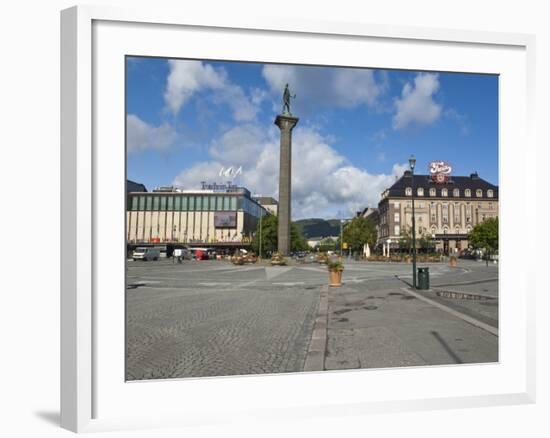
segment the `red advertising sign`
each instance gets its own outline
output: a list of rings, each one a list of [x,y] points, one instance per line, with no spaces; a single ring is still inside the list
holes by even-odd
[[[447,182],[451,173],[452,169],[451,165],[447,162],[443,161],[431,161],[428,166],[431,177],[433,181],[439,184],[442,184]]]

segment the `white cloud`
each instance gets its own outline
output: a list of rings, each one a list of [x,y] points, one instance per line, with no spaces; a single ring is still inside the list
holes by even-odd
[[[166,104],[173,114],[177,114],[193,95],[205,90],[214,91],[212,98],[214,103],[227,105],[231,108],[235,121],[248,121],[254,119],[259,109],[254,96],[250,100],[242,89],[230,81],[224,69],[220,68],[216,69],[211,65],[200,61],[178,60],[168,60],[169,69],[164,96]]]
[[[293,219],[334,215],[338,210],[346,210],[346,214],[352,214],[368,205],[377,205],[381,192],[395,181],[396,176],[401,176],[408,165],[394,165],[390,174],[372,174],[347,163],[345,158],[332,148],[329,140],[314,129],[307,127],[297,127],[294,132],[293,142],[292,191],[293,200],[292,213]],[[248,124],[234,128],[224,134],[210,149],[211,160],[196,164],[182,171],[173,181],[174,185],[186,188],[198,188],[201,181],[222,182],[219,172],[222,166],[243,166],[243,173],[235,182],[250,189],[253,193],[278,196],[279,148],[278,132],[275,128],[265,132],[255,125]]]
[[[148,149],[166,149],[172,146],[177,137],[177,135],[173,127],[166,123],[164,123],[157,127],[151,125],[143,121],[137,116],[130,113],[127,117],[127,149],[129,153],[142,151]]]
[[[414,80],[414,85],[408,82],[403,87],[401,97],[395,100],[396,113],[393,118],[393,128],[397,130],[405,128],[410,125],[425,125],[433,123],[441,116],[442,110],[442,106],[436,103],[433,98],[439,88],[439,80],[437,74],[419,73]]]
[[[319,105],[334,107],[353,108],[360,105],[375,106],[379,97],[385,90],[387,86],[387,79],[380,74],[377,80],[373,70],[365,69],[339,68],[325,68],[301,66],[277,65],[264,65],[262,74],[274,96],[281,96],[287,82],[292,92],[297,94],[295,105],[299,110],[315,107]]]

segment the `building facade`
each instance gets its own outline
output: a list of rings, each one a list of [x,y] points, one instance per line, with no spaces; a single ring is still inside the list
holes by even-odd
[[[254,200],[246,188],[232,185],[203,184],[201,190],[181,190],[170,187],[157,189],[150,192],[131,192],[127,194],[126,231],[128,244],[153,243],[174,243],[195,245],[199,244],[213,246],[245,246],[250,243],[260,217],[268,214],[267,210]]]
[[[254,196],[253,199],[265,208],[270,214],[277,215],[278,213],[278,201],[272,197],[260,196]]]
[[[498,187],[480,178],[476,172],[468,176],[453,176],[439,184],[429,175],[412,175],[408,170],[392,186],[383,192],[378,206],[379,224],[378,245],[388,245],[394,249],[405,232],[410,234],[412,226],[412,197],[414,189],[414,199],[417,240],[426,235],[436,241],[436,249],[445,253],[455,253],[468,247],[467,234],[478,224],[489,218],[498,217]]]

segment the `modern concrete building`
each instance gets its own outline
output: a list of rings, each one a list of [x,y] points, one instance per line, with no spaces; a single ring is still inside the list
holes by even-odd
[[[203,184],[201,190],[183,190],[170,187],[164,187],[148,192],[131,192],[127,194],[126,231],[128,244],[153,243],[176,243],[191,246],[201,246],[235,248],[249,245],[260,216],[269,214],[267,210],[251,197],[250,193],[246,188],[228,184]]]
[[[414,184],[410,171],[406,171],[402,177],[382,193],[378,208],[378,245],[386,245],[390,240],[390,247],[396,248],[403,230],[410,230],[412,226],[412,191],[414,186],[415,200],[416,234],[417,238],[427,235],[436,240],[436,248],[446,253],[457,252],[468,247],[467,235],[474,226],[489,218],[498,217],[498,187],[480,178],[476,172],[468,176],[451,176],[445,183],[437,183],[428,175],[414,175]]]

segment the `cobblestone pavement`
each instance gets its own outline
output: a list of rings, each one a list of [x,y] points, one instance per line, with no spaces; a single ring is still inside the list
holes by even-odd
[[[284,267],[257,265],[234,266],[222,261],[185,261],[182,265],[163,260],[156,262],[128,262],[126,330],[127,334],[126,375],[128,380],[275,373],[303,371],[318,310],[321,289],[327,285],[328,276],[325,268],[316,264],[300,264]],[[318,370],[498,361],[498,338],[404,292],[405,283],[411,279],[411,265],[394,263],[365,263],[347,261],[344,276],[344,287],[329,290],[328,320],[323,327],[326,338],[325,360]],[[443,288],[462,287],[474,292],[489,287],[495,296],[493,312],[486,318],[498,321],[498,292],[495,287],[498,268],[463,261],[457,269],[441,264],[430,264],[431,283]],[[479,303],[468,299],[471,314],[483,317]],[[453,306],[460,306],[456,300],[449,300]]]
[[[129,264],[128,282],[137,288],[127,290],[127,380],[292,372],[302,371],[319,300],[319,287],[296,281],[291,268],[237,267],[221,262],[189,262],[182,265],[172,265],[167,263]]]

